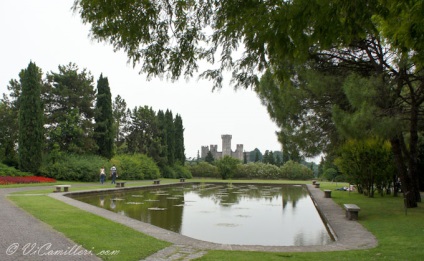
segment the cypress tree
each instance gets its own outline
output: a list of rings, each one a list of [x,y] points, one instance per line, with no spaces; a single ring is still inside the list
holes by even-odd
[[[21,171],[25,171],[37,174],[42,162],[42,153],[44,141],[43,120],[43,106],[41,100],[41,82],[42,72],[34,63],[30,62],[28,66],[21,75],[21,84],[22,90],[19,99],[19,137],[18,141],[19,147],[19,167]]]
[[[175,162],[175,131],[173,117],[172,112],[168,110],[166,110],[165,114],[166,130],[167,136],[166,134],[167,140],[167,155],[168,165],[173,166]]]
[[[113,143],[114,141],[113,124],[112,101],[110,89],[107,77],[105,77],[101,74],[97,83],[97,98],[95,114],[95,118],[96,126],[94,130],[94,135],[98,148],[98,154],[109,159],[113,157]]]
[[[178,113],[175,118],[174,124],[175,130],[175,160],[183,165],[184,165],[185,161],[185,157],[184,138],[184,131],[183,124],[181,116]]]

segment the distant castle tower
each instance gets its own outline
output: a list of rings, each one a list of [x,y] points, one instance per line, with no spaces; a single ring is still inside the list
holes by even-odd
[[[232,135],[224,134],[226,135],[221,135],[222,141],[222,152],[218,152],[217,149],[217,145],[203,146],[201,148],[201,158],[204,159],[207,155],[209,151],[210,151],[214,158],[216,160],[220,159],[225,156],[230,156],[240,160],[243,161],[243,144],[237,144],[237,147],[235,152],[234,153],[231,149],[231,143]]]
[[[222,141],[222,156],[231,156],[232,151],[231,150],[231,143],[232,135],[221,135]]]

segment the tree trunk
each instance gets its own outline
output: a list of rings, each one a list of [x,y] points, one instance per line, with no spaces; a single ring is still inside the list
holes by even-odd
[[[411,192],[415,195],[412,195],[416,198],[416,202],[421,202],[421,196],[419,190],[418,166],[418,117],[419,111],[414,101],[411,105],[412,106],[411,111],[411,117],[410,134],[409,151],[408,174],[411,180],[412,184],[414,188]]]
[[[400,141],[404,138],[399,136],[391,139],[392,150],[394,155],[396,167],[397,167],[398,173],[401,183],[401,185],[404,197],[404,203],[406,208],[413,208],[417,207],[417,203],[415,193],[415,188],[407,170],[404,157],[401,148],[403,140]]]

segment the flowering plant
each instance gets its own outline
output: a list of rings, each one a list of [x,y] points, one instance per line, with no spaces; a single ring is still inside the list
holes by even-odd
[[[16,184],[20,184],[39,183],[51,183],[56,182],[56,180],[52,178],[43,177],[37,176],[15,177],[7,176],[1,177],[0,175],[0,185]]]

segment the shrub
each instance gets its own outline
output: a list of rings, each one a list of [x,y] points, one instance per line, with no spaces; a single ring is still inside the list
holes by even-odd
[[[217,161],[216,160],[216,165],[223,180],[224,179],[231,179],[236,172],[237,170],[237,166],[240,162],[239,160],[234,158],[230,156],[224,156],[223,158]]]
[[[81,181],[87,182],[91,181],[95,181],[99,180],[99,173],[101,166],[107,166],[107,159],[94,155],[83,155],[69,154],[65,154],[55,158],[53,162],[50,157],[45,157],[47,158],[42,167],[40,171],[43,176],[54,178],[58,180]]]
[[[219,176],[219,172],[217,167],[209,163],[205,162],[201,162],[198,164],[188,166],[189,171],[191,172],[192,176],[197,177],[201,177],[218,178]]]
[[[166,165],[167,166],[164,166],[161,170],[162,177],[167,178],[176,178],[176,174],[177,175],[174,169],[170,166]]]
[[[112,164],[116,164],[118,176],[120,179],[131,180],[156,179],[160,177],[160,171],[153,159],[143,154],[135,154],[131,155],[127,154],[122,154],[116,156],[111,160],[109,170]]]
[[[185,178],[189,179],[192,178],[192,175],[188,168],[179,164],[175,164],[173,168],[175,172],[176,176],[176,178]]]
[[[314,178],[313,171],[305,166],[296,162],[290,160],[290,161],[286,162],[281,168],[282,174],[282,178],[293,180],[305,180]]]
[[[247,164],[238,165],[237,171],[235,172],[234,178],[258,179],[279,179],[282,177],[282,173],[280,168],[276,166],[271,164],[267,164],[259,162],[253,163],[255,162],[251,162]]]
[[[0,163],[0,176],[18,177],[28,176],[32,175],[30,173],[26,172],[22,172],[13,167],[10,167],[4,164]]]

